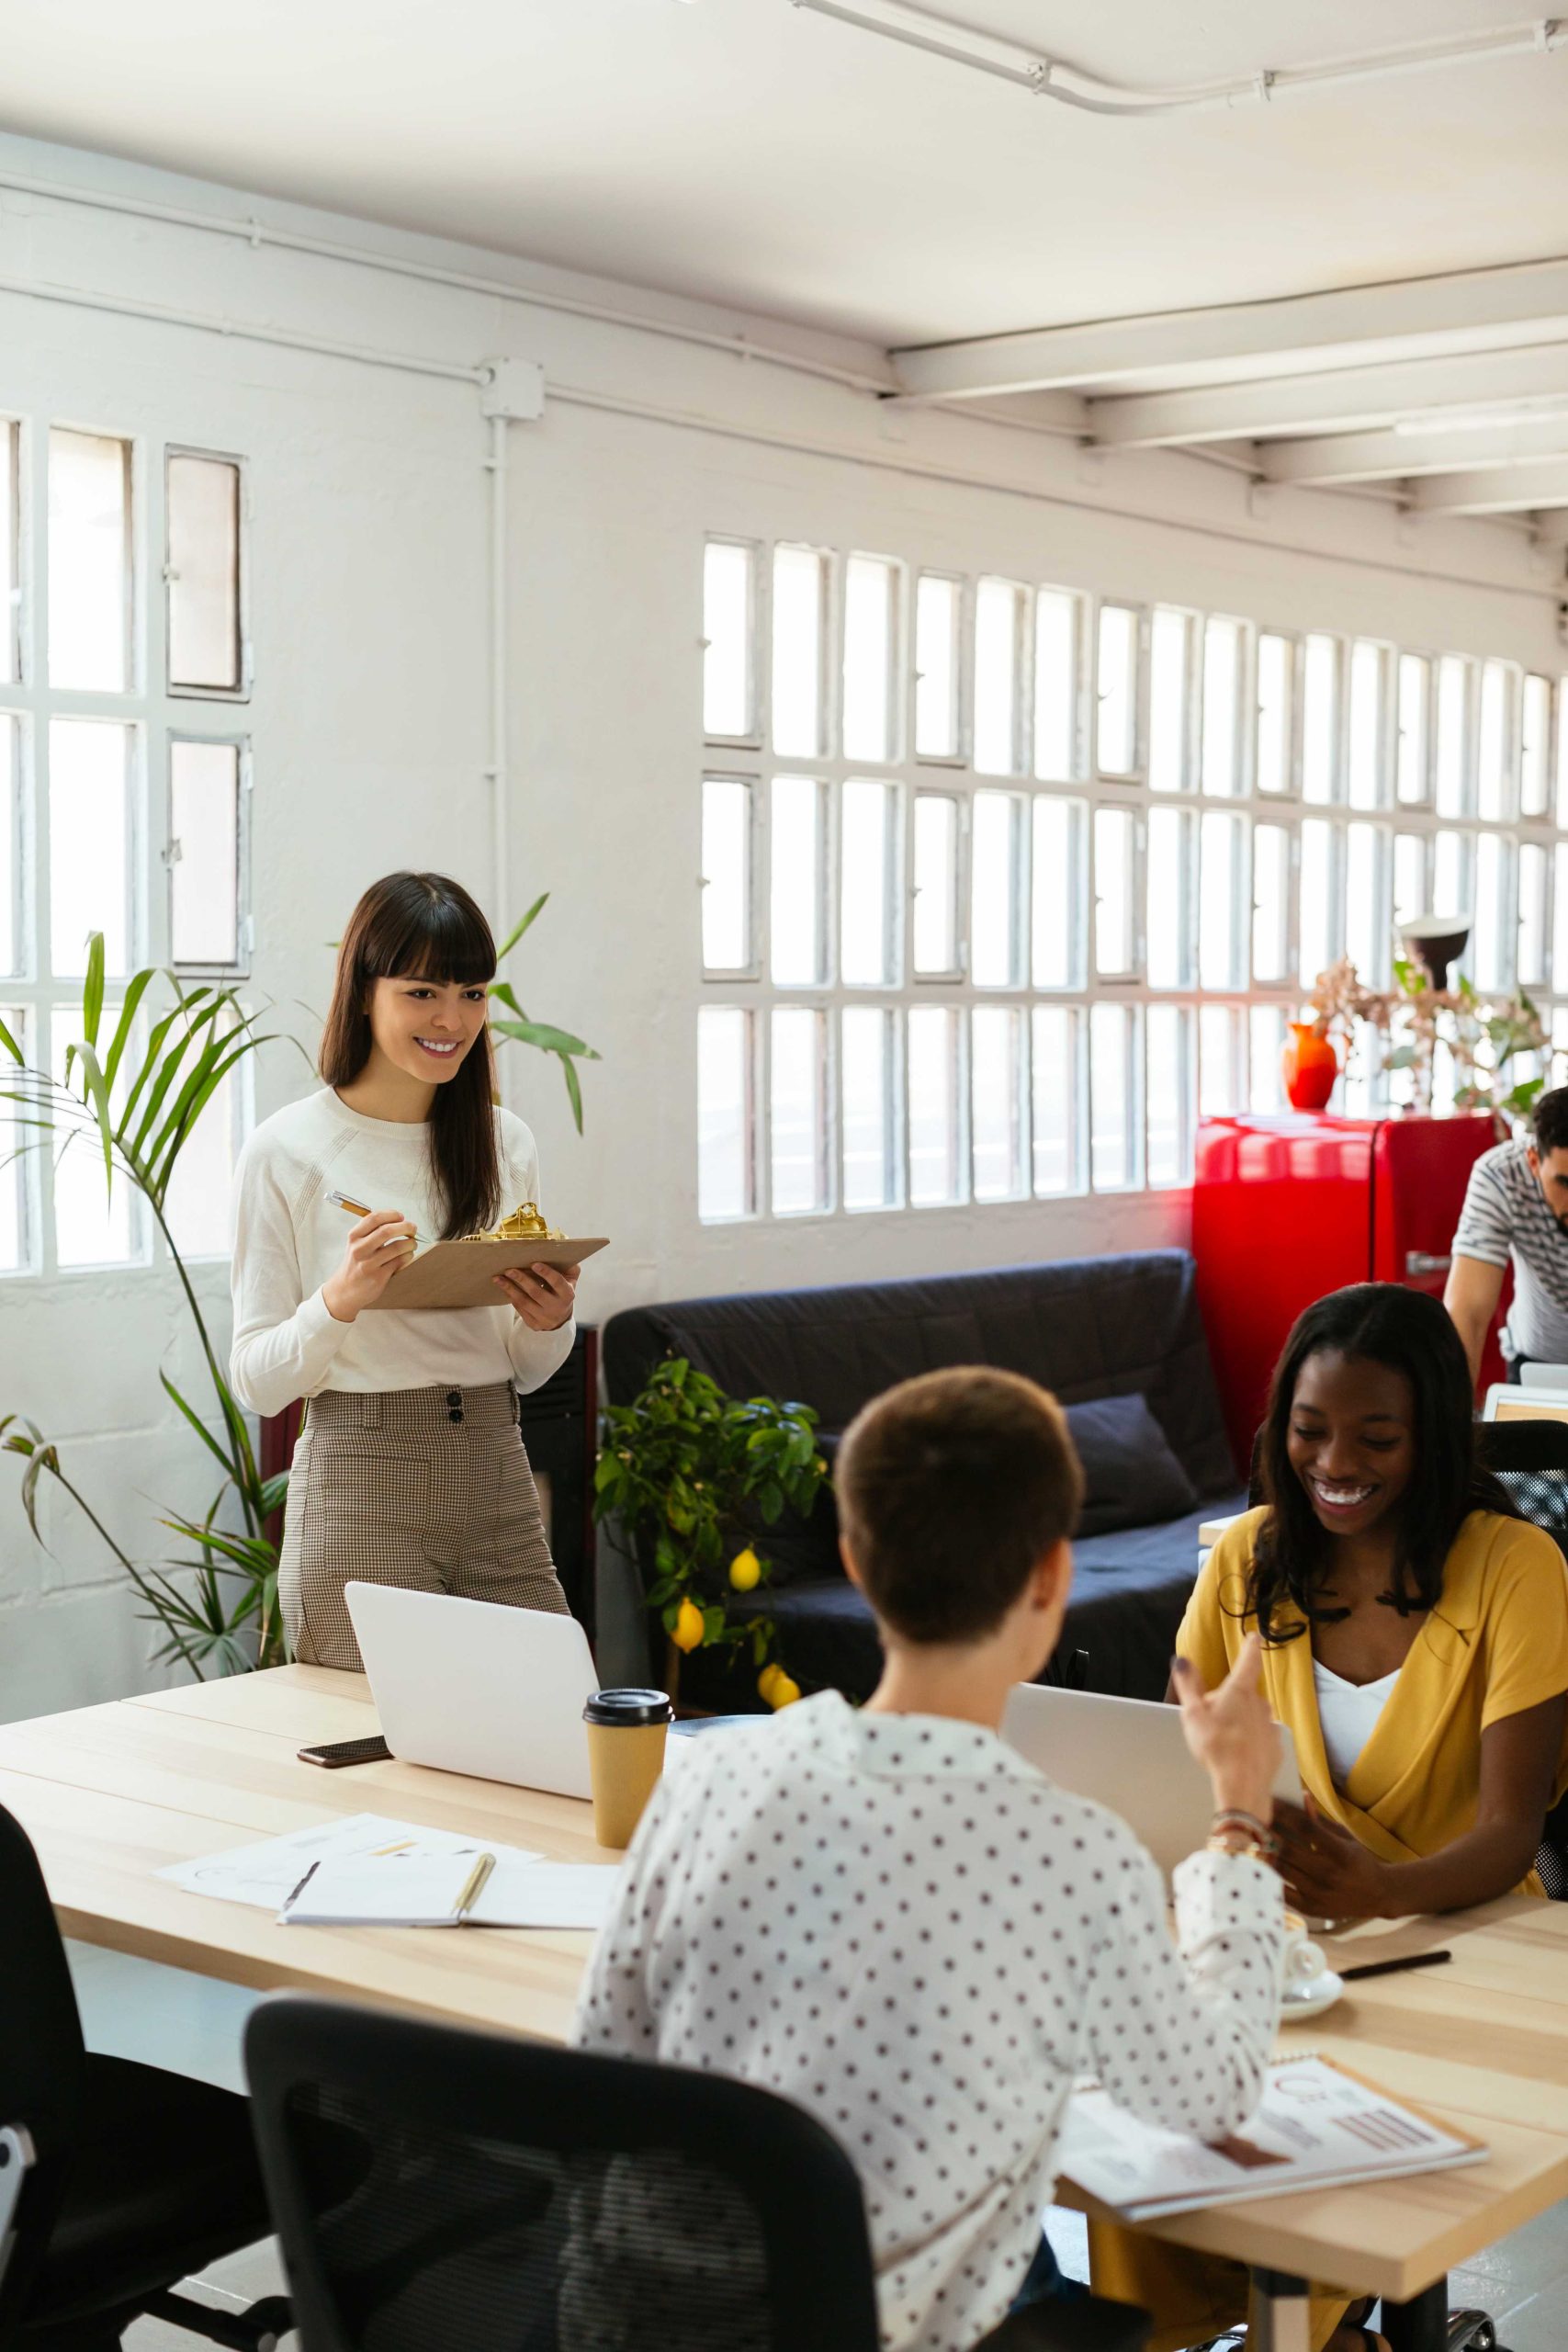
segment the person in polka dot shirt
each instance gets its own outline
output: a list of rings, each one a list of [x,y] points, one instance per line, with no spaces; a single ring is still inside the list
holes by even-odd
[[[1063,1623],[1082,1477],[1056,1402],[1023,1378],[976,1367],[942,1371],[900,1385],[865,1408],[845,1437],[835,1473],[846,1567],[875,1611],[886,1659],[878,1690],[858,1712],[832,1690],[704,1743],[656,1791],[631,1847],[617,1904],[595,1947],[575,2023],[578,2045],[720,2072],[794,2098],[836,2134],[861,2173],[877,2273],[882,2336],[888,2352],[965,2352],[1053,2272],[1040,2232],[1064,2109],[1075,2075],[1093,2072],[1129,2109],[1157,2124],[1213,2138],[1240,2126],[1257,2104],[1275,2029],[1284,1929],[1280,1880],[1261,1857],[1280,1740],[1262,1694],[1256,1636],[1217,1690],[1179,1672],[1188,1744],[1210,1772],[1224,1826],[1175,1875],[1179,1942],[1171,1941],[1160,1871],[1120,1818],[1055,1787],[998,1736],[1008,1690],[1043,1669]]]

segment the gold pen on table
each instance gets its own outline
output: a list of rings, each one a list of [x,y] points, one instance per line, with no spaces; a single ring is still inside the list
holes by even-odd
[[[455,1921],[458,1924],[466,1923],[468,1914],[496,1866],[496,1858],[492,1853],[484,1852],[479,1854],[455,1906]]]
[[[338,1206],[357,1218],[362,1218],[374,1213],[368,1206],[340,1191],[332,1191],[326,1196],[330,1204]],[[427,1238],[414,1227],[413,1238],[417,1245],[424,1246]]]

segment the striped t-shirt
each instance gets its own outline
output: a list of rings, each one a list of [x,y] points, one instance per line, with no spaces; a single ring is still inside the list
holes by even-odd
[[[1491,1148],[1474,1162],[1453,1245],[1454,1253],[1503,1268],[1513,1259],[1515,1291],[1503,1340],[1507,1355],[1556,1363],[1568,1362],[1568,1236],[1547,1205],[1540,1185],[1528,1165],[1528,1144],[1519,1139]]]

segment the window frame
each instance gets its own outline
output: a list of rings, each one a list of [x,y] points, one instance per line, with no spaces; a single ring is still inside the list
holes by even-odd
[[[163,476],[164,691],[170,700],[249,705],[254,695],[254,650],[251,626],[250,492],[249,460],[238,453],[175,442],[164,445]],[[175,684],[170,673],[168,648],[172,642],[172,591],[174,583],[170,541],[171,514],[168,485],[171,463],[177,458],[194,458],[234,467],[237,470],[236,501],[236,621],[239,683],[231,688]]]

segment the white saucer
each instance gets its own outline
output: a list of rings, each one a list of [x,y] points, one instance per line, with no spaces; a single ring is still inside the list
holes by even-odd
[[[1292,2022],[1314,2017],[1325,2010],[1340,1998],[1345,1989],[1343,1978],[1332,1971],[1326,1971],[1306,1984],[1291,1986],[1281,1997],[1280,2022]]]

